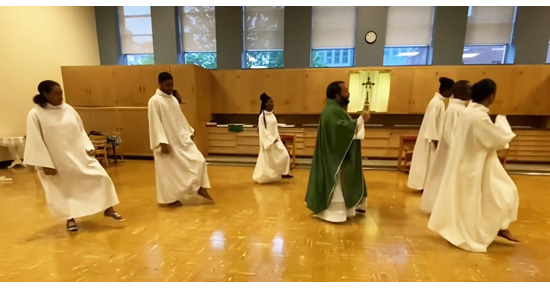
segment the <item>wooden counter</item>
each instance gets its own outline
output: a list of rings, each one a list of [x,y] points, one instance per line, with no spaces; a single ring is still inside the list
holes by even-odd
[[[259,150],[259,143],[257,128],[244,128],[243,132],[237,133],[229,132],[227,127],[208,127],[208,155],[257,155]],[[365,133],[366,137],[362,142],[362,157],[375,158],[396,159],[398,154],[399,142],[400,136],[417,136],[418,128],[389,127],[373,128],[367,127]],[[550,162],[550,131],[546,130],[533,130],[521,129],[514,132],[518,135],[511,143],[508,156],[508,161],[523,162]],[[295,136],[296,146],[296,155],[299,157],[312,157],[316,143],[317,127],[311,127],[291,128],[279,127],[279,134],[291,134]]]

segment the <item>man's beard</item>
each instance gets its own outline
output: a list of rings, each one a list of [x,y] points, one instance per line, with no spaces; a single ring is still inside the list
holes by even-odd
[[[349,98],[342,98],[341,101],[341,105],[343,106],[347,106],[350,102]]]

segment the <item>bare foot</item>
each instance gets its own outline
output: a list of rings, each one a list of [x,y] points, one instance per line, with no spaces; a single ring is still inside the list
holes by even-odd
[[[201,187],[198,192],[198,196],[199,195],[209,200],[213,201],[213,198],[211,197],[206,189]]]
[[[183,203],[181,201],[177,200],[177,201],[170,203],[167,205],[178,207],[183,206]]]
[[[500,230],[497,235],[498,236],[499,236],[513,242],[519,242],[519,239],[518,239],[513,235],[512,234],[509,230]]]

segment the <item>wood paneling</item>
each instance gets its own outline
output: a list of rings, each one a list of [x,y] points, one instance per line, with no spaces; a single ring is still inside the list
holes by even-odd
[[[158,74],[164,71],[171,72],[174,77],[175,89],[179,91],[183,99],[182,110],[189,122],[195,129],[195,142],[200,151],[207,155],[208,137],[205,126],[211,117],[212,74],[204,69],[193,65],[149,65],[147,66],[102,66],[62,67],[67,102],[76,108],[81,115],[87,131],[95,130],[107,133],[118,131],[122,134],[124,145],[124,153],[132,155],[152,155],[149,146],[147,112],[147,103],[158,87]]]
[[[118,110],[119,120],[120,125],[119,129],[124,147],[124,153],[130,155],[152,155],[152,151],[150,150],[149,139],[149,134],[147,112],[147,108],[141,109],[122,109]]]
[[[259,150],[258,135],[255,128],[247,128],[241,133],[228,132],[227,128],[215,127],[208,127],[209,141],[208,150],[209,154],[242,155],[257,155]],[[546,162],[550,161],[550,131],[542,130],[516,130],[517,137],[511,142],[507,160],[514,161],[537,162]],[[419,130],[414,128],[409,129],[397,128],[365,128],[365,138],[361,143],[363,157],[386,158],[397,159],[400,136],[416,136]],[[317,128],[287,128],[281,127],[279,130],[280,134],[293,134],[296,138],[296,152],[298,156],[307,157],[312,157],[316,142]]]
[[[64,94],[67,102],[74,106],[93,107],[105,107],[114,106],[118,103],[115,94],[115,79],[113,73],[114,66],[77,66],[73,67],[62,67],[62,71]]]
[[[260,102],[258,98],[263,91],[274,97],[277,114],[319,114],[325,104],[325,90],[328,83],[337,80],[349,81],[349,72],[356,70],[391,70],[390,98],[387,113],[400,114],[423,114],[428,103],[439,87],[439,78],[443,76],[457,80],[468,80],[474,83],[484,78],[492,78],[498,85],[496,101],[491,108],[492,112],[513,115],[550,115],[550,96],[547,92],[550,88],[550,67],[546,65],[510,65],[506,66],[434,66],[412,67],[383,67],[324,69],[284,69],[262,70],[233,70],[211,71],[215,79],[213,113],[242,114],[257,113]]]

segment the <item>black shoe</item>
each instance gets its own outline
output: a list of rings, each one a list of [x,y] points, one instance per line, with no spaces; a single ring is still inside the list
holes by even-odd
[[[283,180],[284,179],[288,179],[293,178],[293,175],[289,174],[285,175],[282,175]]]
[[[106,217],[110,217],[117,221],[118,221],[122,222],[126,220],[119,214],[115,211],[113,211],[109,213],[104,213],[105,218]]]
[[[67,220],[66,227],[68,232],[74,232],[78,231],[78,227],[74,219],[69,219],[71,220]]]
[[[355,211],[358,213],[365,214],[366,212],[366,210],[364,209],[357,208]]]

